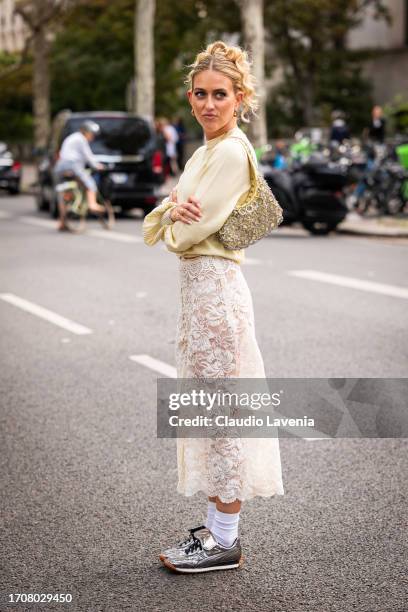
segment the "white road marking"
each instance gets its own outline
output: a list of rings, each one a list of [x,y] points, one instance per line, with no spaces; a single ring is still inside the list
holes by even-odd
[[[128,358],[133,361],[142,365],[154,371],[164,375],[170,378],[177,378],[177,369],[166,363],[156,359],[146,354],[141,354],[139,355],[133,355]],[[302,434],[296,434],[297,429],[301,430],[301,428],[294,428],[284,427],[281,429],[287,429],[291,434],[298,435],[302,439],[308,441],[312,441],[326,439],[332,439],[332,438],[317,430],[313,430],[316,434],[323,437],[310,438],[302,437]],[[275,413],[275,417],[284,418],[281,414]]]
[[[94,237],[115,241],[127,243],[140,243],[144,241],[141,237],[130,234],[124,233],[114,232],[106,230],[95,230],[91,229],[86,231],[84,235],[88,235]]]
[[[296,277],[323,282],[345,287],[372,292],[399,298],[408,299],[408,288],[380,283],[349,277],[326,273],[313,270],[294,270],[288,272],[288,274]]]
[[[136,236],[131,234],[115,232],[104,230],[90,229],[81,234],[85,236],[87,235],[93,237],[102,238],[119,242],[130,243],[139,243],[143,242],[142,237]],[[25,223],[32,225],[44,227],[53,228],[56,230],[57,225],[57,221],[42,219],[26,216],[22,216],[18,219]]]
[[[12,215],[8,212],[1,210],[0,211],[0,219],[8,219],[12,218]]]
[[[41,219],[33,217],[25,216],[21,216],[17,218],[24,223],[26,223],[32,225],[51,228],[51,227],[56,229],[57,225],[57,221],[49,220],[45,219]]]
[[[142,365],[150,369],[166,376],[170,378],[177,378],[177,373],[176,368],[166,363],[161,361],[154,358],[149,355],[143,354],[138,355],[131,355],[129,358],[133,361]]]
[[[135,293],[135,297],[140,298],[145,298],[147,296],[147,292],[143,291],[142,291]]]
[[[74,322],[50,310],[10,293],[1,293],[0,298],[9,303],[43,319],[77,335],[93,334],[92,330],[84,326]]]

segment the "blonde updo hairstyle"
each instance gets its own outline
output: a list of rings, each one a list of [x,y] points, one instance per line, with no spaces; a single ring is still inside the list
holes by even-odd
[[[251,72],[251,64],[248,59],[248,55],[246,51],[237,46],[229,46],[222,41],[217,41],[208,45],[205,50],[197,54],[194,62],[187,67],[191,68],[185,82],[192,90],[194,78],[198,73],[209,69],[218,71],[228,77],[232,80],[235,93],[239,92],[243,92],[242,107],[240,113],[240,118],[247,124],[250,120],[247,114],[252,113],[255,117],[258,106],[257,97],[255,91],[255,79]]]

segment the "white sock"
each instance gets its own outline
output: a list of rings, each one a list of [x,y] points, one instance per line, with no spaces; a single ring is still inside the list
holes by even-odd
[[[213,521],[216,510],[216,503],[208,500],[207,518],[205,522],[205,526],[210,530],[212,530]]]
[[[231,547],[238,535],[238,526],[240,513],[223,513],[216,509],[211,530],[218,543],[225,547]]]

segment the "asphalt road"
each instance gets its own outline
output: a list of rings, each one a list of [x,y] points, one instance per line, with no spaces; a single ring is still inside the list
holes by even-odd
[[[178,298],[177,258],[159,247],[149,248],[141,241],[141,220],[121,218],[110,238],[91,220],[89,234],[78,236],[58,233],[46,213],[36,213],[32,197],[0,197],[1,275],[1,482],[1,610],[149,611],[233,610],[295,612],[402,612],[407,610],[407,441],[398,439],[280,440],[285,495],[276,499],[256,499],[244,505],[241,517],[241,536],[246,562],[241,570],[192,576],[172,575],[158,561],[158,553],[205,517],[205,496],[185,498],[176,493],[175,441],[156,439],[156,379],[160,374],[143,355],[174,368],[174,338]],[[312,237],[301,230],[283,230],[249,249],[243,270],[253,295],[258,338],[268,377],[408,377],[406,283],[407,242],[340,236]],[[12,593],[72,593],[70,604],[7,604]],[[48,320],[21,308],[21,304],[46,308]],[[338,278],[357,279],[361,286],[352,288]]]

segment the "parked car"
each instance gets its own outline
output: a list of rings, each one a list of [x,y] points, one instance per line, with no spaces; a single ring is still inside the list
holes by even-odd
[[[22,167],[20,162],[15,160],[6,143],[0,142],[0,188],[5,189],[11,194],[18,194],[20,191],[21,175]]]
[[[37,198],[37,206],[39,210],[49,210],[53,217],[57,216],[57,199],[53,169],[56,162],[62,142],[69,135],[78,130],[85,120],[92,120],[100,126],[101,132],[90,144],[92,150],[99,162],[103,163],[107,171],[103,171],[97,179],[100,189],[105,197],[109,199],[113,206],[125,210],[140,207],[146,214],[154,208],[160,195],[159,189],[164,180],[162,153],[158,144],[153,124],[144,117],[122,112],[107,111],[74,113],[70,111],[61,111],[53,121],[49,145],[39,164],[39,190]]]

